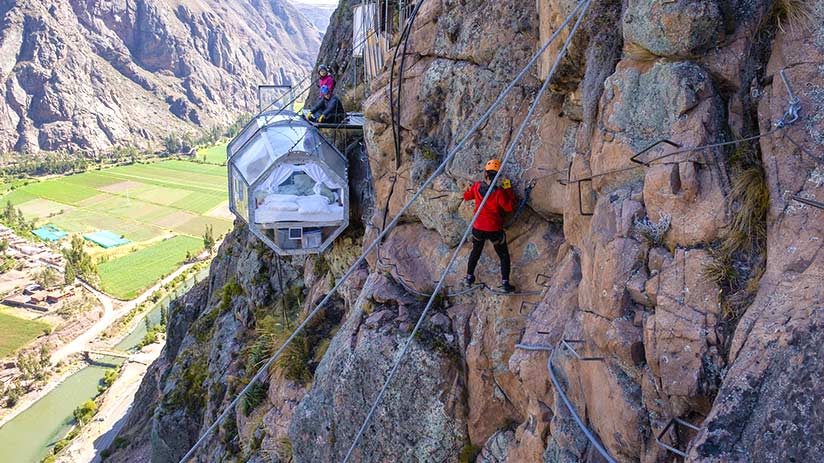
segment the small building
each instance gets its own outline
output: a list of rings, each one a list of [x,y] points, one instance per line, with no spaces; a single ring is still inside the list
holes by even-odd
[[[23,294],[26,295],[30,295],[35,294],[35,293],[44,289],[41,285],[36,283],[34,283],[27,285],[24,289]]]
[[[25,307],[29,301],[29,297],[22,295],[15,295],[5,298],[3,301],[4,304],[9,306],[16,307]]]
[[[27,256],[34,256],[40,253],[40,250],[33,246],[22,244],[17,246],[18,251]]]
[[[55,304],[68,298],[74,296],[74,292],[68,289],[58,290],[48,293],[46,300],[49,304]]]
[[[254,234],[277,253],[283,255],[300,255],[324,252],[349,224],[348,160],[322,136],[318,128],[296,114],[286,111],[271,111],[254,118],[227,147],[228,155],[230,209],[238,217],[247,223]]]
[[[46,302],[48,295],[46,291],[37,291],[29,297],[28,303],[36,305],[42,303]]]

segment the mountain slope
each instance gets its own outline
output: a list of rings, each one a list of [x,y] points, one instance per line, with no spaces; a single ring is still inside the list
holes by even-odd
[[[335,4],[322,4],[306,3],[299,0],[292,0],[293,5],[322,33],[325,33],[330,23],[330,17],[337,7]]]
[[[150,146],[170,132],[190,132],[202,128],[232,123],[240,113],[256,109],[256,84],[293,82],[310,70],[319,46],[319,31],[286,0],[241,0],[223,3],[216,0],[5,0],[0,3],[0,82],[3,88],[0,103],[0,150],[32,151],[43,150],[81,150],[102,151],[118,145]]]

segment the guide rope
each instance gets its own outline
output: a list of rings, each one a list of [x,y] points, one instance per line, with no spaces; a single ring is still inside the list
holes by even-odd
[[[433,293],[429,299],[409,337],[403,346],[387,378],[372,405],[344,459],[344,463],[348,462],[376,411],[390,384],[397,372],[409,348],[415,339],[417,334],[443,285],[445,280],[461,249],[467,240],[472,230],[473,225],[494,190],[490,188],[486,193],[464,233],[461,240],[447,264]],[[503,168],[517,147],[517,143],[525,130],[530,120],[538,106],[570,44],[587,12],[592,0],[585,0],[585,4],[581,10],[577,20],[558,55],[552,68],[548,74],[502,160],[500,169],[491,183],[496,185],[503,172]],[[577,7],[568,20],[578,11]]]
[[[365,262],[366,256],[374,250],[379,242],[397,225],[411,206],[424,192],[445,170],[447,166],[468,141],[489,118],[543,54],[580,9],[591,0],[581,0],[566,19],[507,86],[474,124],[470,128],[461,140],[448,154],[443,161],[399,211],[396,216],[361,254],[358,258],[341,277],[335,285],[314,308],[274,354],[270,357],[232,401],[225,407],[223,411],[198,439],[189,451],[181,458],[180,463],[184,463],[194,456],[197,450],[216,429],[254,385],[267,374],[269,368],[283,352],[321,310],[348,278]]]

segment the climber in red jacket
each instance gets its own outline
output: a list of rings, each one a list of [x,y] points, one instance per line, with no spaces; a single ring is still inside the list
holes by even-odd
[[[485,181],[474,183],[464,194],[464,201],[475,201],[475,209],[476,213],[490,186],[492,190],[488,199],[473,225],[472,234],[472,240],[473,246],[469,256],[465,281],[466,285],[472,285],[475,281],[474,272],[483,250],[486,240],[491,241],[497,254],[500,258],[502,283],[501,288],[504,292],[514,292],[515,288],[509,283],[510,271],[510,257],[505,234],[503,230],[504,214],[513,212],[515,205],[515,197],[508,179],[503,180],[501,189],[491,184],[501,167],[500,161],[492,159],[485,165]]]

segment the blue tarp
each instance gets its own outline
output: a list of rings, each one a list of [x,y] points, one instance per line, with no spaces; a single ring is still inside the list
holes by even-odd
[[[130,243],[131,241],[113,233],[108,231],[101,231],[83,235],[84,239],[91,241],[100,246],[107,249],[124,245]]]
[[[37,229],[33,230],[33,235],[34,234],[42,240],[52,242],[57,241],[67,236],[69,234],[50,224],[48,224]]]

